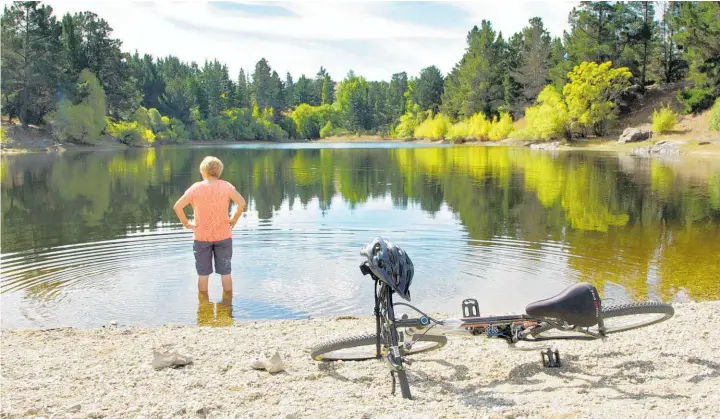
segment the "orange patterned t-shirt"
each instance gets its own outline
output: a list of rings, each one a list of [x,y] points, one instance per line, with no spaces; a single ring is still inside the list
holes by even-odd
[[[223,180],[216,180],[212,182],[205,181],[197,182],[188,189],[184,194],[188,197],[193,208],[195,228],[194,233],[194,239],[198,241],[219,241],[231,238],[232,235],[230,223],[229,210],[231,199],[231,194],[235,188],[232,184]]]

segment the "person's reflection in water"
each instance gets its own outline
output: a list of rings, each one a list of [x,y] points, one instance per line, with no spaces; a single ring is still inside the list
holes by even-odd
[[[232,310],[232,292],[223,292],[222,302],[216,303],[211,303],[208,292],[198,292],[198,301],[197,322],[198,326],[225,327],[233,325]]]

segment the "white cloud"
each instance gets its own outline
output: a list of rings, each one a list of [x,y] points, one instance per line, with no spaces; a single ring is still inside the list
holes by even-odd
[[[519,31],[528,24],[529,19],[537,16],[541,17],[546,28],[553,36],[562,36],[563,30],[568,29],[568,16],[573,7],[579,5],[580,1],[556,1],[550,2],[538,1],[503,0],[505,1],[454,1],[453,4],[466,10],[479,26],[482,19],[491,20],[494,30],[501,31],[506,39],[514,33]]]
[[[575,3],[549,2],[456,2],[448,7],[460,7],[468,13],[468,22],[458,22],[456,28],[446,22],[438,26],[420,25],[383,16],[381,5],[376,2],[325,1],[321,2],[254,2],[284,8],[292,12],[289,16],[263,16],[221,11],[205,2],[155,3],[76,1],[50,3],[58,14],[89,10],[107,20],[114,29],[114,35],[123,41],[124,49],[158,56],[175,55],[183,60],[201,63],[206,59],[217,59],[227,64],[234,78],[241,67],[252,70],[256,62],[264,56],[281,76],[290,71],[295,79],[302,73],[312,77],[322,65],[337,79],[341,79],[350,69],[370,79],[389,79],[392,73],[403,71],[415,76],[424,66],[435,65],[448,73],[461,56],[465,47],[465,37],[473,22],[478,25],[483,18],[488,19],[507,36],[525,26],[530,17],[540,15],[554,34],[560,34],[567,25],[567,14]]]

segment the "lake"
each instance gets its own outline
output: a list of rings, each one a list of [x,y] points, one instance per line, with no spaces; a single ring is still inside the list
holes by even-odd
[[[477,298],[482,314],[521,312],[529,302],[550,296],[581,280],[595,284],[604,298],[615,303],[646,300],[695,301],[720,299],[720,166],[709,159],[662,161],[594,152],[547,152],[516,148],[465,146],[426,146],[392,143],[305,144],[168,147],[164,148],[2,156],[2,211],[0,267],[0,299],[3,328],[99,327],[115,320],[120,325],[158,326],[165,324],[227,325],[240,320],[372,314],[372,281],[360,273],[360,247],[379,234],[406,249],[417,270],[411,287],[412,303],[427,311],[460,315],[464,298]],[[199,177],[198,166],[205,155],[215,155],[225,163],[223,178],[233,183],[249,204],[234,231],[234,296],[222,300],[219,276],[212,275],[209,300],[197,295],[191,232],[183,229],[172,210],[173,202]]]

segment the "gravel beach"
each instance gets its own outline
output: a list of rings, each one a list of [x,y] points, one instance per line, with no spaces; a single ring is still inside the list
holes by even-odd
[[[556,343],[565,365],[554,370],[541,367],[539,351],[511,351],[503,341],[450,336],[446,348],[415,356],[407,372],[415,401],[391,395],[390,372],[379,361],[323,363],[310,360],[308,348],[328,338],[373,332],[373,319],[326,319],[244,322],[228,327],[171,326],[153,329],[123,327],[91,330],[2,331],[1,358],[2,388],[1,417],[29,417],[80,418],[91,417],[128,418],[192,417],[289,418],[465,418],[720,418],[720,330],[713,325],[720,320],[720,302],[675,304],[676,315],[660,325],[612,336],[605,341]],[[174,349],[193,358],[194,363],[185,367],[156,370],[152,368],[153,350]],[[258,355],[271,356],[277,349],[284,361],[285,371],[275,374],[250,368],[250,362]]]

